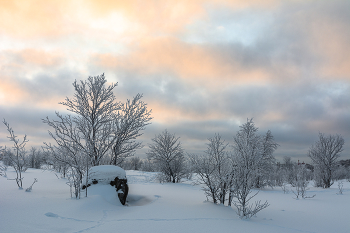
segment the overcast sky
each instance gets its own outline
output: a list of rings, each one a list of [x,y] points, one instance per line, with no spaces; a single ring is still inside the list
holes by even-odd
[[[205,150],[207,139],[219,132],[230,144],[240,125],[252,117],[261,134],[270,129],[280,147],[274,154],[280,159],[284,156],[307,161],[306,155],[309,148],[317,139],[319,131],[326,134],[341,134],[345,141],[345,148],[341,158],[350,160],[350,0],[263,0],[135,0],[78,0],[72,1],[52,0],[0,1],[0,118],[8,121],[18,136],[28,135],[28,146],[41,146],[44,141],[49,141],[48,126],[42,123],[41,118],[54,116],[55,110],[64,113],[65,108],[57,103],[74,94],[73,82],[104,73],[109,83],[119,82],[114,92],[118,100],[125,101],[142,92],[154,118],[140,139],[146,146],[136,154],[143,156],[152,137],[166,129],[180,138],[185,150],[190,153],[200,153]],[[0,124],[0,145],[8,145],[6,127]]]

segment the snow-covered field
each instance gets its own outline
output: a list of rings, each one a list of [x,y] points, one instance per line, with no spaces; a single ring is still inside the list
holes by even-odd
[[[71,199],[66,179],[58,179],[54,172],[32,169],[28,169],[24,174],[24,190],[19,190],[15,181],[0,176],[0,233],[21,232],[25,233],[54,232],[159,232],[271,232],[350,232],[350,183],[344,180],[344,195],[337,195],[338,187],[336,182],[330,189],[313,188],[310,183],[309,195],[317,194],[315,198],[295,200],[293,193],[284,194],[280,188],[261,190],[257,197],[263,201],[268,200],[270,206],[260,212],[250,220],[242,220],[236,215],[234,207],[228,207],[206,202],[206,198],[200,186],[193,186],[191,181],[178,184],[159,184],[155,179],[155,173],[151,173],[135,171],[126,171],[129,185],[128,206],[121,206],[114,187],[100,184],[94,185],[89,188],[89,195],[79,200]],[[7,173],[7,178],[15,178],[15,173],[10,167]],[[33,183],[34,177],[38,179],[31,192],[24,191]]]

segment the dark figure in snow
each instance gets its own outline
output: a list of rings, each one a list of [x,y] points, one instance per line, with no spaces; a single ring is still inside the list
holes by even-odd
[[[117,194],[118,192],[118,197],[122,205],[125,205],[127,196],[128,194],[129,189],[127,183],[127,179],[119,179],[117,176],[114,181],[114,183],[116,188]]]

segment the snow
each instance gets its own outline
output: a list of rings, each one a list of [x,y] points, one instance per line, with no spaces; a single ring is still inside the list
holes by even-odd
[[[89,172],[88,184],[92,184],[92,180],[96,180],[101,184],[109,184],[111,180],[112,182],[117,177],[120,179],[127,179],[126,176],[126,172],[121,168],[117,166],[111,165],[102,165],[98,166],[90,167]],[[85,184],[86,182],[86,177],[83,177],[82,183]]]
[[[114,187],[103,184],[92,185],[88,189],[88,198],[83,193],[80,200],[70,198],[69,188],[66,184],[67,180],[63,178],[58,179],[54,172],[33,169],[29,169],[24,173],[23,190],[19,190],[15,181],[0,177],[0,233],[21,232],[31,233],[50,232],[149,232],[156,233],[165,232],[169,233],[178,232],[286,232],[349,232],[350,226],[349,215],[350,193],[350,183],[343,179],[344,195],[337,195],[338,187],[336,182],[330,189],[325,189],[312,187],[312,181],[307,195],[317,194],[315,198],[295,200],[292,191],[286,194],[279,188],[260,190],[256,198],[263,201],[268,200],[270,206],[260,212],[250,220],[241,220],[235,213],[235,207],[228,207],[208,202],[200,186],[192,186],[193,181],[187,181],[177,184],[168,183],[164,184],[157,183],[156,173],[135,171],[126,171],[129,187],[128,206],[121,205]],[[9,167],[6,175],[11,179],[15,177],[15,172]],[[33,182],[35,177],[39,180],[33,186],[31,192],[24,192]]]

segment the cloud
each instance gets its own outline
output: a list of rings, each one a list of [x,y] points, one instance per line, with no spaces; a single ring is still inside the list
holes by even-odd
[[[49,107],[59,99],[63,100],[65,95],[72,92],[73,90],[72,84],[75,78],[81,77],[81,74],[77,74],[76,71],[67,69],[64,65],[63,56],[59,53],[52,53],[44,51],[32,49],[24,49],[26,50],[10,51],[9,50],[0,52],[1,66],[2,73],[0,89],[0,93],[1,105],[5,106],[22,105],[30,105],[38,107]]]
[[[0,1],[0,16],[0,32],[12,35],[18,37],[31,37],[29,38],[44,36],[56,36],[69,31],[67,30],[69,19],[62,17],[66,14],[73,13],[71,9],[62,1],[51,1],[33,0],[25,1],[15,0],[13,1]]]
[[[148,127],[141,139],[148,143],[152,137],[166,128],[180,136],[186,149],[192,152],[204,150],[206,139],[220,132],[228,142],[246,119],[253,117],[261,133],[271,130],[276,140],[281,146],[277,152],[279,156],[288,155],[305,156],[308,148],[317,138],[318,132],[329,133],[341,133],[347,142],[349,137],[350,75],[349,65],[350,59],[349,1],[260,1],[256,0],[238,1],[215,0],[173,1],[94,1],[54,1],[46,2],[38,1],[0,1],[0,66],[1,71],[0,100],[1,115],[13,121],[13,127],[29,124],[28,132],[42,137],[38,131],[47,133],[36,121],[27,119],[37,118],[29,110],[42,115],[62,109],[57,103],[74,94],[72,84],[75,79],[84,80],[90,75],[98,75],[105,72],[108,82],[120,82],[115,91],[117,99],[124,102],[139,93],[144,93],[144,100],[153,111],[153,124]]]
[[[259,83],[265,83],[270,81],[269,73],[260,64],[263,58],[251,56],[252,54],[247,53],[239,46],[217,46],[189,44],[180,40],[173,38],[160,38],[140,43],[135,49],[124,55],[104,54],[96,54],[93,59],[94,65],[120,72],[121,70],[132,71],[140,76],[155,75],[162,73],[166,73],[184,80],[189,83],[205,86],[219,86],[223,83],[231,84],[247,84],[252,82]]]

